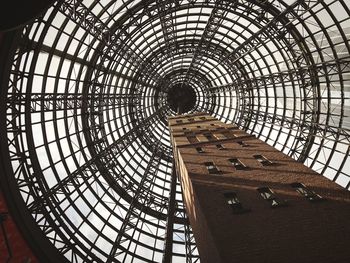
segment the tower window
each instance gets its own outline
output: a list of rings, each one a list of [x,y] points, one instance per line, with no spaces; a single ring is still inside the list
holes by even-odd
[[[212,141],[216,139],[215,138],[211,133],[204,133],[203,135],[205,136],[208,141]]]
[[[224,130],[224,131],[220,133],[227,139],[230,139],[238,137],[234,134],[232,134],[234,133],[228,130]]]
[[[231,158],[229,159],[228,159],[230,163],[234,166],[236,170],[242,170],[246,168],[246,166],[237,158]]]
[[[243,141],[237,141],[237,142],[240,146],[245,147],[250,146],[247,144]]]
[[[225,148],[222,144],[218,144],[216,145],[217,149],[222,150],[226,149]]]
[[[197,146],[196,151],[199,153],[203,153],[206,152],[202,149],[204,148],[198,147]]]
[[[210,175],[211,174],[216,174],[220,173],[220,171],[217,167],[213,162],[205,162],[204,164],[206,167]]]
[[[258,161],[264,166],[270,165],[274,163],[272,162],[265,157],[259,154],[256,155],[253,155],[254,158]]]
[[[198,143],[199,141],[198,139],[192,131],[186,131],[185,134],[186,137],[189,142],[189,143],[193,144],[191,143]]]
[[[326,200],[323,197],[318,194],[317,194],[313,191],[307,188],[304,184],[300,183],[292,183],[291,185],[297,192],[306,197],[309,201],[314,202]]]
[[[284,200],[279,199],[271,189],[267,187],[260,187],[262,188],[258,188],[257,190],[263,199],[269,202],[271,206],[271,208],[275,208],[282,207],[287,205],[286,201]]]
[[[248,209],[244,208],[242,204],[239,200],[235,192],[227,192],[223,194],[225,195],[224,196],[228,205],[231,207],[234,214],[238,214],[245,213],[250,211],[250,209]]]
[[[202,120],[205,120],[207,118],[203,116],[198,119]]]
[[[193,144],[194,143],[198,143],[199,142],[198,138],[194,135],[188,135],[186,136],[188,141],[189,141],[189,143]]]

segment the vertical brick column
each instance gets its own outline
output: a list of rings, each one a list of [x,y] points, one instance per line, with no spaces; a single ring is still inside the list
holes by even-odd
[[[265,143],[231,125],[225,124],[208,115],[197,113],[197,114],[177,116],[169,119],[174,156],[180,181],[182,185],[185,205],[194,233],[202,263],[229,263],[233,262],[246,263],[289,263],[332,262],[337,263],[350,262],[350,251],[348,247],[350,240],[350,196],[349,192]]]

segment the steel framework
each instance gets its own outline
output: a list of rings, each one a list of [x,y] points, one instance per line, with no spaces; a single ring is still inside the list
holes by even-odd
[[[168,89],[186,84],[196,92],[196,105],[188,112],[204,111],[226,122],[234,123],[349,190],[350,185],[350,6],[347,0],[121,0],[108,1],[62,0],[55,3],[45,14],[16,32],[6,34],[2,43],[0,72],[1,78],[0,124],[2,168],[1,185],[22,230],[44,262],[199,262],[199,256],[182,200],[181,189],[173,165],[167,117],[176,114],[167,103]]]

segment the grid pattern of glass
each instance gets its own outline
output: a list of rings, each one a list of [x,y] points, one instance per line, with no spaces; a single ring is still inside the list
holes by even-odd
[[[185,211],[179,182],[173,179],[173,164],[167,118],[176,114],[168,105],[167,94],[173,87],[190,86],[196,94],[196,103],[189,113],[204,111],[228,123],[233,123],[348,189],[350,184],[350,3],[345,0],[117,0],[59,0],[42,16],[19,31],[13,42],[14,52],[9,52],[7,70],[2,76],[3,83],[8,83],[0,102],[6,109],[1,115],[3,140],[9,167],[7,177],[16,185],[11,192],[20,196],[33,221],[59,253],[71,262],[161,262],[163,258],[171,258],[173,262],[199,262],[199,256]]]

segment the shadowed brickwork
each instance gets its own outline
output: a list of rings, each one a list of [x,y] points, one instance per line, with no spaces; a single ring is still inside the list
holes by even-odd
[[[27,243],[23,238],[19,231],[19,230],[8,211],[6,203],[4,197],[0,191],[0,222],[1,226],[0,233],[0,263],[6,263],[4,262],[13,263],[34,263],[39,262],[33,254]]]
[[[202,262],[217,263],[239,262],[240,263],[265,262],[269,263],[274,262],[350,262],[350,253],[348,246],[350,239],[350,227],[348,221],[350,217],[350,196],[349,192],[265,143],[231,125],[225,124],[210,116],[199,113],[190,115],[183,115],[169,118],[176,167],[182,186],[186,208],[195,236]]]

